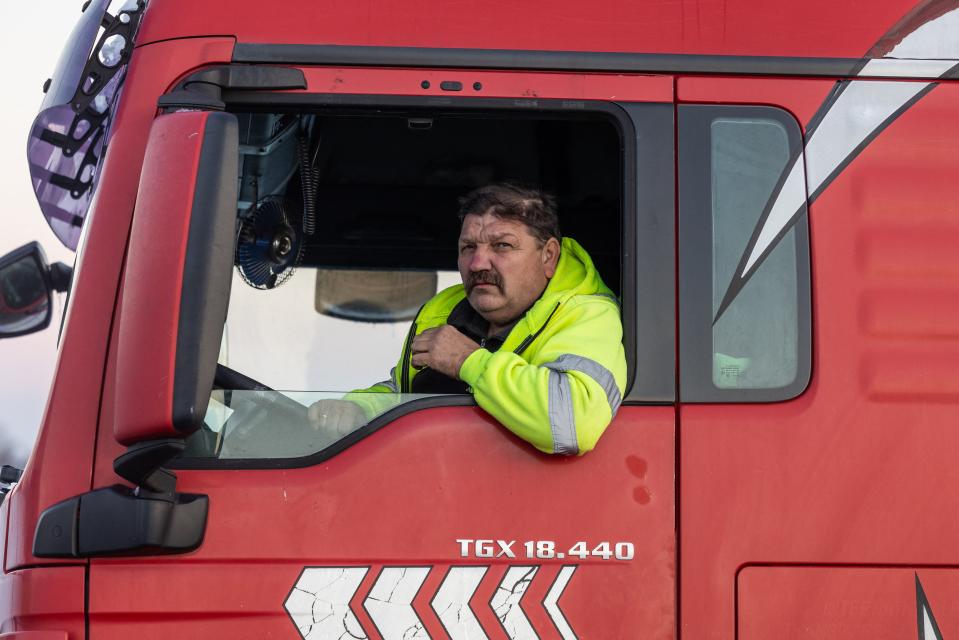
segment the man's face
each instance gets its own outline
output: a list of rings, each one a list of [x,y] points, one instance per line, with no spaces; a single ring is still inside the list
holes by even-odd
[[[554,273],[559,255],[559,242],[553,237],[542,248],[523,222],[501,219],[490,213],[468,215],[464,218],[459,241],[458,267],[471,305],[493,328],[505,326],[525,312],[541,295]]]

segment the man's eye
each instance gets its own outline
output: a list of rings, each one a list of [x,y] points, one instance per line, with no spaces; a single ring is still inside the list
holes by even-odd
[[[494,247],[498,249],[507,249],[512,248],[512,244],[505,242],[499,242],[495,243]]]
[[[475,245],[469,244],[468,245],[464,245],[460,247],[460,252],[463,253],[473,250],[475,247]]]

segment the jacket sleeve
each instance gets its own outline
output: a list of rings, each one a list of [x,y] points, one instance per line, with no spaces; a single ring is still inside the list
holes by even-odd
[[[417,331],[420,316],[425,305],[419,311],[411,325],[407,335],[397,363],[390,372],[390,377],[367,388],[352,391],[343,398],[360,406],[369,420],[388,411],[402,402],[402,394],[404,390],[401,383],[403,369],[411,370],[406,354]]]
[[[618,409],[626,379],[626,364],[622,341],[622,325],[618,306],[608,298],[597,296],[578,296],[567,301],[533,345],[539,343],[530,362],[511,352],[480,349],[469,356],[461,367],[460,377],[470,385],[478,404],[511,431],[544,452],[578,456],[592,449]]]
[[[371,420],[377,416],[382,414],[401,403],[401,397],[398,391],[398,383],[396,373],[396,367],[391,371],[390,379],[375,384],[367,388],[354,390],[345,395],[343,399],[357,404],[366,414],[367,420]]]

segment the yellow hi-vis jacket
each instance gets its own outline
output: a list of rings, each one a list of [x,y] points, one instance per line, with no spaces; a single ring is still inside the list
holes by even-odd
[[[567,237],[563,241],[556,272],[541,297],[514,326],[500,349],[493,353],[483,347],[470,355],[460,368],[459,377],[469,385],[478,404],[507,428],[543,452],[570,455],[582,454],[593,449],[619,407],[627,375],[620,308],[611,290],[603,283],[588,254],[575,240]],[[428,329],[443,325],[454,307],[466,297],[462,284],[445,289],[427,302],[419,312],[408,335],[400,361],[391,374],[391,379],[364,391],[409,393],[417,370],[411,365],[411,345],[413,337]]]

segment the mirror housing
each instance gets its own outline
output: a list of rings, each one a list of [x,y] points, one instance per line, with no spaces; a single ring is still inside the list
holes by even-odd
[[[116,368],[114,436],[124,445],[163,438],[181,438],[198,428],[206,414],[227,312],[233,263],[238,185],[238,128],[235,116],[223,112],[183,111],[159,115],[152,125],[140,179],[120,297]]]
[[[33,241],[12,251],[0,258],[0,339],[22,336],[40,331],[49,326],[52,316],[52,291],[67,291],[73,269],[59,262],[49,267],[40,243]]]

